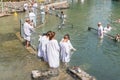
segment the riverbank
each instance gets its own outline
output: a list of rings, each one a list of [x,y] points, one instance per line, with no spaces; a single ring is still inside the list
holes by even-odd
[[[10,16],[12,14],[0,13],[0,17]]]

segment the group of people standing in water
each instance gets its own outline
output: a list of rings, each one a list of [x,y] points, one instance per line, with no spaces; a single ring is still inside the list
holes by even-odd
[[[48,62],[50,68],[58,68],[60,64],[60,60],[65,64],[69,63],[71,54],[71,51],[75,51],[76,50],[72,45],[70,41],[70,37],[69,34],[65,34],[61,41],[60,42],[59,44],[58,42],[55,38],[56,33],[52,31],[48,31],[48,32],[44,34],[41,36],[40,36],[39,40],[38,53],[38,57],[40,58],[44,58],[42,59],[46,62]]]
[[[104,36],[104,35],[111,31],[112,27],[111,28],[110,24],[107,24],[107,26],[103,28],[101,21],[100,23],[99,21],[98,26],[98,30],[97,28],[98,34],[98,36],[101,40]],[[118,34],[117,34],[113,37],[111,38],[113,38],[117,41],[119,42],[120,40],[120,35]]]

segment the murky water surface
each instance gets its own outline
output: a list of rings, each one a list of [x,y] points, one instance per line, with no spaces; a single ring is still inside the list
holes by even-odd
[[[120,32],[120,27],[119,29],[120,23],[115,23],[114,20],[116,20],[120,18],[120,2],[117,2],[109,0],[85,0],[85,1],[81,3],[81,2],[78,3],[74,2],[71,5],[70,9],[63,12],[68,15],[67,16],[67,22],[68,22],[64,29],[59,31],[58,32],[57,27],[59,23],[58,21],[59,19],[55,17],[49,16],[47,17],[52,17],[47,20],[48,24],[47,22],[44,27],[41,28],[36,30],[37,32],[38,33],[43,33],[49,30],[55,31],[57,33],[56,38],[60,41],[64,34],[69,33],[71,37],[71,41],[73,45],[77,50],[73,55],[72,55],[70,64],[71,66],[75,65],[79,66],[90,74],[96,77],[97,79],[98,80],[119,80],[120,78],[120,55],[120,43],[116,43],[112,40],[106,36],[104,37],[103,41],[100,41],[97,36],[97,32],[93,30],[91,31],[87,31],[88,27],[90,27],[97,28],[97,24],[98,22],[102,22],[104,28],[108,23],[112,26],[113,30],[108,34],[112,35],[116,35],[115,34]],[[68,26],[69,25],[72,23],[73,25],[73,29]],[[34,41],[38,38],[39,37],[37,37],[32,40]],[[37,45],[36,42],[38,41],[34,42],[32,42]],[[39,34],[34,34],[33,36],[37,35]]]
[[[111,32],[108,34],[114,35],[120,32],[120,23],[114,23],[113,21],[119,18],[120,18],[120,2],[117,2],[109,0],[85,0],[84,2],[80,2],[78,3],[74,2],[71,6],[69,10],[64,10],[65,14],[67,14],[67,25],[62,30],[58,31],[57,28],[59,23],[59,19],[56,17],[52,15],[47,15],[46,18],[46,23],[43,27],[37,28],[35,33],[33,33],[32,44],[33,44],[35,48],[38,44],[38,35],[43,33],[49,30],[55,31],[57,35],[56,36],[57,40],[60,41],[64,34],[69,33],[71,37],[71,41],[73,45],[77,50],[72,56],[71,59],[70,66],[75,65],[79,66],[90,74],[94,76],[99,80],[119,80],[120,78],[120,43],[116,43],[112,40],[105,36],[102,42],[97,37],[97,32],[95,31],[87,31],[88,27],[90,27],[97,28],[97,24],[99,21],[103,23],[104,28],[108,23],[111,24],[112,28],[113,28]],[[46,64],[39,61],[36,57],[37,56],[28,53],[23,46],[19,41],[15,35],[15,33],[19,31],[19,20],[22,15],[22,18],[24,14],[19,14],[17,17],[13,16],[6,17],[2,18],[0,18],[0,47],[0,76],[0,80],[30,80],[30,75],[29,75],[32,69],[41,69],[45,67],[41,65],[46,65]],[[69,27],[72,26],[69,24],[73,24],[73,28]]]

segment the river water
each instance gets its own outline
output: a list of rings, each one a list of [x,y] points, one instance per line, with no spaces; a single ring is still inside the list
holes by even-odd
[[[118,23],[112,22],[115,20],[119,18],[120,18],[120,2],[113,1],[109,0],[80,0],[83,1],[85,2],[78,2],[80,3],[75,2],[71,3],[70,9],[64,11],[67,16],[67,22],[68,22],[63,29],[58,31],[57,28],[59,23],[59,19],[56,17],[52,15],[47,15],[46,18],[46,24],[39,28],[37,28],[35,33],[33,33],[32,38],[32,44],[35,49],[38,44],[38,35],[43,33],[49,30],[55,31],[56,33],[56,38],[59,42],[60,41],[64,34],[68,33],[71,37],[71,41],[73,45],[77,50],[78,51],[75,51],[71,58],[70,65],[72,66],[74,65],[79,66],[84,70],[98,79],[96,80],[119,80],[120,78],[120,48],[120,43],[116,43],[112,40],[106,36],[105,35],[103,41],[100,41],[97,36],[97,32],[93,30],[92,31],[88,31],[88,27],[90,27],[97,28],[97,24],[98,22],[102,22],[104,28],[108,23],[112,26],[113,30],[108,34],[114,35],[120,32],[120,23]],[[15,35],[15,33],[19,31],[19,20],[22,15],[22,18],[24,14],[19,14],[17,17],[13,16],[6,17],[2,18],[0,18],[0,42],[1,40],[0,47],[0,55],[1,53],[0,60],[0,80],[30,80],[29,78],[29,74],[32,69],[38,69],[46,67],[40,66],[46,64],[41,62],[35,57],[37,56],[28,53],[23,46],[19,41]],[[73,28],[71,28],[71,24],[73,24]]]
[[[57,29],[58,24],[59,24],[58,20],[60,20],[57,18],[52,16],[47,16],[47,18],[49,17],[49,19],[47,19],[45,26],[37,29],[36,32],[40,33],[40,34],[45,32],[49,30],[55,31],[57,40],[60,41],[64,34],[69,33],[71,37],[71,41],[73,45],[77,50],[72,56],[71,58],[70,65],[72,66],[74,65],[79,66],[87,72],[97,78],[97,80],[119,80],[120,78],[120,44],[118,43],[116,43],[107,36],[106,35],[102,41],[98,39],[97,34],[97,32],[93,30],[92,31],[88,31],[88,27],[98,28],[97,27],[97,23],[99,22],[103,23],[102,24],[104,28],[107,24],[110,24],[112,27],[113,28],[111,32],[109,32],[110,35],[114,35],[120,32],[120,27],[119,29],[120,23],[115,23],[114,21],[120,18],[120,2],[117,2],[109,0],[85,0],[84,2],[80,2],[78,3],[74,1],[71,5],[70,9],[64,11],[67,16],[67,22],[68,22],[64,29],[63,29],[59,31]],[[73,24],[73,28],[69,28],[70,24]],[[33,43],[35,44],[37,41],[34,40],[38,38],[34,38]],[[34,36],[37,35],[39,34],[34,34]]]

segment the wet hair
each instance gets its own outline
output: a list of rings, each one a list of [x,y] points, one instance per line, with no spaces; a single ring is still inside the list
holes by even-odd
[[[49,39],[50,40],[52,40],[55,35],[55,32],[50,32]]]
[[[69,39],[70,41],[70,37],[69,34],[65,34],[64,37],[64,39]]]

